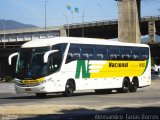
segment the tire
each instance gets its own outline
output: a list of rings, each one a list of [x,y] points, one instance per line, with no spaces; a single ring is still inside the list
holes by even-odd
[[[130,83],[128,79],[126,77],[123,82],[122,88],[118,89],[117,88],[117,92],[122,93],[128,93],[130,90]]]
[[[36,93],[36,97],[39,98],[45,98],[46,97],[46,93]]]
[[[64,96],[69,97],[73,95],[74,89],[75,87],[72,81],[67,81],[65,89],[65,92],[63,94]]]
[[[130,85],[130,90],[129,88],[130,92],[136,92],[138,87],[138,83],[136,82],[132,82]]]

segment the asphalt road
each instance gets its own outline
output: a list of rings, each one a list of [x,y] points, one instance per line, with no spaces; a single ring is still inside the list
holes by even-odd
[[[28,119],[34,120],[35,119],[41,120],[46,119],[50,120],[74,119],[79,119],[83,120],[87,119],[98,120],[104,119],[102,120],[111,119],[124,119],[128,120],[137,119],[153,119],[157,120],[160,119],[160,80],[156,80],[152,82],[152,85],[144,88],[139,88],[137,92],[133,93],[117,93],[113,91],[111,94],[95,95],[93,91],[77,92],[71,97],[64,97],[60,94],[51,94],[46,97],[48,98],[42,99],[38,99],[34,96],[36,95],[28,94],[16,94],[14,90],[14,85],[10,83],[5,84],[7,83],[0,84],[0,106],[14,106],[21,107],[29,105],[51,105],[62,106],[54,109],[53,114],[49,113],[47,115],[47,109],[43,109],[46,113],[42,115],[34,114],[33,116],[32,112],[28,115],[21,115],[11,114],[14,116],[6,115],[0,113],[0,118],[7,117],[15,118],[16,119],[18,118],[23,120]],[[76,108],[73,107],[65,109],[66,106],[76,106]]]

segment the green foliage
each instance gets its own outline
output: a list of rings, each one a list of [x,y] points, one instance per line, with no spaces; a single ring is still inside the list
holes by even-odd
[[[6,82],[10,82],[14,79],[10,76],[6,76],[5,79]]]

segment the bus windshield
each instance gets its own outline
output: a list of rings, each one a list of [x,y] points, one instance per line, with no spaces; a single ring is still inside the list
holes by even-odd
[[[46,51],[47,52],[49,49],[49,47],[41,47],[37,48],[24,48],[20,50],[18,59],[16,69],[16,77],[21,79],[28,78],[37,78],[45,76],[47,74],[46,67],[47,69],[47,64],[43,62],[43,58]]]
[[[24,48],[20,49],[16,67],[16,77],[19,79],[36,79],[42,77],[44,77],[57,71],[60,69],[63,58],[63,55],[67,45],[67,44],[62,43],[64,44],[58,44],[51,46],[44,47],[28,48]],[[58,50],[58,52],[53,53],[49,55],[48,59],[48,63],[44,63],[44,54],[50,50]]]

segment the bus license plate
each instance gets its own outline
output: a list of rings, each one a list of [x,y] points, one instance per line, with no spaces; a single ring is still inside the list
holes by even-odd
[[[31,90],[31,88],[26,88],[25,91],[30,92]]]

